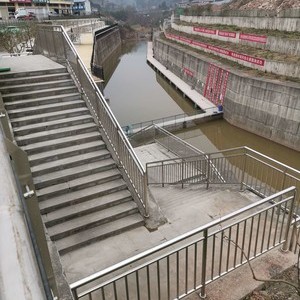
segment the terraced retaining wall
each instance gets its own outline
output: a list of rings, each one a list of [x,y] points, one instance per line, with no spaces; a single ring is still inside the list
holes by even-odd
[[[180,20],[187,22],[203,24],[214,24],[235,25],[241,27],[247,27],[259,29],[264,29],[286,31],[295,31],[300,32],[300,18],[281,18],[273,17],[275,18],[263,17],[231,17],[209,16],[190,16],[180,15]]]
[[[282,83],[278,81],[273,81],[261,78],[259,79],[235,71],[231,68],[218,64],[220,68],[229,71],[229,75],[226,90],[222,96],[224,99],[224,117],[229,123],[294,149],[300,151],[300,85],[296,83]],[[153,44],[154,50],[154,57],[171,71],[199,92],[203,94],[205,88],[210,65],[215,64],[215,61],[173,43],[160,39],[156,39]]]
[[[205,32],[205,28],[200,28],[196,26],[180,25],[172,22],[171,27],[175,30],[189,34],[192,34],[219,40],[229,42],[245,45],[261,49],[266,49],[271,51],[300,56],[300,39],[290,39],[272,36],[266,35],[262,36],[258,35],[245,34],[237,32],[220,30],[213,30],[209,29]]]
[[[223,48],[215,46],[211,44],[203,43],[183,36],[172,34],[165,34],[165,37],[169,39],[196,49],[199,49],[205,52],[212,53],[216,55],[238,63],[245,66],[259,70],[281,75],[300,78],[300,64],[290,62],[269,60],[259,57],[250,56],[245,53],[241,53],[233,51]]]

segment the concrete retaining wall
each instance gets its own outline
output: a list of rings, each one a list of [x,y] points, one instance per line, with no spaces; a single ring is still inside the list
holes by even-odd
[[[249,46],[262,49],[266,49],[271,51],[294,55],[300,55],[300,39],[294,39],[294,40],[282,38],[271,36],[267,36],[267,40],[265,44],[263,43],[258,43],[239,39],[239,33],[237,32],[235,38],[226,37],[216,34],[212,35],[194,31],[194,26],[189,26],[172,23],[171,27],[175,30],[191,34],[202,36],[208,38],[220,40],[222,41],[235,43]]]
[[[285,84],[268,80],[259,80],[237,72],[226,66],[218,65],[230,72],[224,103],[224,118],[232,124],[246,130],[260,135],[271,140],[300,151],[300,85],[292,83]],[[209,64],[216,62],[203,56],[187,50],[179,45],[159,39],[156,39],[154,43],[154,57],[179,77],[190,85],[202,94],[206,80]],[[195,75],[189,76],[184,72],[184,68],[189,68]]]
[[[165,34],[167,35],[165,36],[171,40],[175,40],[178,43],[197,49],[199,49],[205,52],[213,54],[238,63],[238,64],[258,70],[276,74],[281,75],[300,78],[300,64],[281,61],[283,62],[269,60],[259,57],[249,56],[245,53],[234,53],[241,57],[247,57],[247,61],[246,59],[237,58],[237,56],[232,56],[231,54],[233,51],[226,50],[225,48],[221,49],[224,50],[222,53],[213,49],[204,48],[200,46],[196,45],[189,39],[185,39],[181,40],[179,35],[175,35],[177,36]],[[258,59],[262,62],[260,64],[249,62],[249,59]],[[224,54],[223,52],[229,52]],[[214,48],[219,48],[218,46]]]
[[[247,27],[259,29],[264,29],[286,31],[295,31],[300,32],[300,18],[279,18],[273,17],[275,18],[261,17],[230,17],[208,16],[188,16],[180,15],[180,20],[182,21],[203,24],[214,24],[235,25],[241,27]]]
[[[113,25],[99,30],[95,32],[94,40],[92,57],[91,62],[91,68],[93,75],[94,75],[104,80],[104,75],[103,66],[105,62],[114,51],[119,48],[122,42],[118,25]]]

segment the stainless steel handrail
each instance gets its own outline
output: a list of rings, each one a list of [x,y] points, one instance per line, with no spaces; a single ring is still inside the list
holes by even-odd
[[[145,216],[148,216],[148,210],[147,189],[144,183],[146,174],[143,166],[137,156],[118,122],[104,98],[101,92],[95,83],[72,43],[68,35],[62,26],[40,25],[39,32],[35,45],[35,53],[40,53],[51,58],[53,57],[58,60],[66,62],[78,83],[79,86],[86,98],[87,106],[89,107],[92,114],[97,120],[117,158],[126,171],[124,176],[128,176],[128,184],[132,186],[132,189],[135,193],[135,200],[139,199],[141,206],[143,207]],[[47,35],[44,46],[41,34]],[[60,33],[59,40],[55,39],[54,35]],[[118,151],[122,146],[123,152]],[[89,87],[83,85],[88,82]],[[92,100],[90,95],[94,95]],[[126,158],[130,156],[130,161]],[[61,51],[59,54],[58,46]],[[74,63],[76,68],[72,67]],[[133,165],[136,170],[133,170]],[[100,115],[102,112],[102,118]]]
[[[227,228],[231,233],[231,228],[248,220],[252,220],[254,217],[276,209],[285,209],[290,201],[290,211],[289,216],[285,220],[285,213],[283,214],[284,218],[281,230],[283,236],[278,239],[278,242],[273,241],[272,245],[268,245],[267,249],[264,249],[252,257],[248,257],[249,260],[254,258],[282,243],[287,242],[289,234],[290,226],[292,222],[292,212],[294,204],[295,194],[295,187],[290,187],[271,196],[256,202],[209,223],[209,224],[199,227],[162,244],[152,248],[105,269],[91,275],[70,285],[71,289],[76,300],[87,295],[92,299],[92,292],[100,289],[120,279],[124,278],[133,273],[137,274],[140,269],[160,261],[173,255],[194,245],[199,242],[203,242],[218,234],[226,232]],[[117,275],[113,278],[86,290],[80,293],[78,291],[80,288],[105,276],[130,265],[130,270],[124,271],[121,275]],[[205,295],[205,285],[209,282],[219,277],[224,275],[245,263],[242,259],[241,263],[236,263],[233,268],[223,273],[219,272],[217,277],[213,277],[210,281],[202,278],[201,284],[193,289],[188,291],[189,293],[201,287],[201,294]],[[247,216],[235,221],[236,217],[246,213],[258,207],[262,207],[260,211],[252,213]],[[150,259],[153,255],[170,247],[173,246],[167,253],[162,254],[155,258]],[[186,245],[179,244],[197,235],[196,240],[189,241]],[[148,257],[150,261],[144,262],[135,267],[135,263],[144,259]],[[209,233],[209,229],[214,229],[223,224],[227,225]],[[204,268],[206,273],[206,263],[203,263],[199,268]],[[226,222],[231,220],[234,221],[230,226]],[[277,225],[276,223],[276,231],[278,231]],[[134,287],[139,289],[139,286]],[[178,299],[183,297],[177,297]]]

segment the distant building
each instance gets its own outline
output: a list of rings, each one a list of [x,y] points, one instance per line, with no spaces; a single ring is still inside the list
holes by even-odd
[[[80,15],[87,15],[91,14],[91,4],[89,0],[74,0],[74,2],[72,8],[73,14]]]
[[[38,18],[47,18],[50,11],[54,12],[58,14],[71,14],[72,10],[73,0],[0,0],[0,4],[1,10],[5,12],[2,18],[3,19],[13,18],[13,15],[17,9],[21,8],[25,8],[30,10],[34,12]]]

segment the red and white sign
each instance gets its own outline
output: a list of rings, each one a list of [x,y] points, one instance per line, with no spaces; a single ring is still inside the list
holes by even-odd
[[[267,41],[267,36],[262,36],[250,34],[240,33],[239,35],[239,39],[243,40],[252,41],[250,42],[264,43],[264,45]]]
[[[187,68],[183,68],[184,73],[188,75],[193,77],[194,75],[194,73],[190,70]]]
[[[232,38],[236,38],[236,33],[234,32],[223,31],[219,30],[218,33],[219,36]]]
[[[11,0],[8,2],[15,3],[30,3],[33,1],[29,0]]]
[[[210,45],[208,45],[207,49],[208,47],[208,49],[221,54],[225,55],[230,56],[231,51],[229,50],[214,46]]]
[[[193,29],[194,31],[203,33],[207,34],[216,35],[216,30],[212,29],[205,28],[199,27],[193,27]]]
[[[213,52],[222,54],[228,56],[251,63],[261,66],[264,66],[266,60],[258,58],[239,53],[219,47],[204,43],[193,40],[175,35],[171,34],[166,34],[166,37],[169,38],[173,39],[178,40],[187,44],[190,44],[195,45],[199,47],[211,50]]]
[[[257,65],[264,66],[265,60],[258,58],[250,56],[243,54],[238,53],[231,51],[231,57],[236,58],[240,60],[241,60],[252,63]]]

